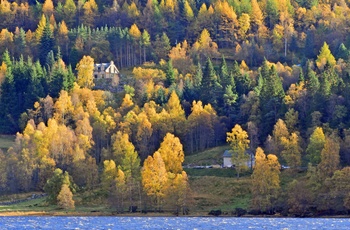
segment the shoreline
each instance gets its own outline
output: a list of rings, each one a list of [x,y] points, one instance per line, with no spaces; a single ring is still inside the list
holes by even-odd
[[[308,218],[350,218],[350,215],[341,215],[321,216],[299,217],[292,216],[270,215],[245,215],[241,216],[229,215],[221,215],[217,216],[209,215],[204,213],[200,214],[181,215],[177,215],[170,213],[129,213],[115,214],[111,212],[93,212],[57,211],[48,212],[44,211],[6,211],[4,212],[0,212],[0,217],[23,217],[28,216],[45,217],[43,216],[52,217],[58,216],[75,217],[181,217],[197,217],[228,218],[301,218],[299,219]]]

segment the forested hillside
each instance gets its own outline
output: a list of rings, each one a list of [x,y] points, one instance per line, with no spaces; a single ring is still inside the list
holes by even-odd
[[[238,177],[244,170],[245,152],[249,150],[255,154],[256,163],[251,178],[251,209],[260,212],[271,213],[284,211],[300,215],[308,213],[346,213],[350,208],[349,166],[350,162],[350,91],[349,32],[350,2],[346,0],[321,1],[285,0],[224,0],[202,1],[184,0],[112,1],[78,0],[14,1],[0,0],[0,50],[1,56],[0,77],[0,134],[16,134],[16,145],[0,154],[0,186],[3,193],[43,190],[49,194],[49,202],[68,206],[60,200],[64,195],[73,196],[72,192],[85,192],[100,199],[108,200],[121,212],[128,207],[137,205],[158,210],[164,207],[183,209],[185,214],[192,201],[188,177],[182,166],[185,156],[229,142],[233,152],[232,160]],[[119,76],[120,84],[112,91],[96,89],[93,73],[94,63],[108,63],[113,60],[121,72]],[[281,165],[286,165],[288,174],[293,180],[281,189],[280,174]]]

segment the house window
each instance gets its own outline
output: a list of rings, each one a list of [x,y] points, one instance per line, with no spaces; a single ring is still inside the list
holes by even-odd
[[[97,79],[98,75],[96,74],[95,73],[94,78]]]
[[[101,72],[101,66],[98,66],[98,72]]]

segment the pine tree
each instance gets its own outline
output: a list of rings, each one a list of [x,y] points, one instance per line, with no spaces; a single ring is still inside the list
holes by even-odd
[[[221,93],[222,88],[218,81],[218,78],[210,58],[208,58],[206,64],[204,72],[203,71],[203,76],[201,84],[201,94],[202,92],[201,98],[204,104],[210,103],[212,106],[216,107],[218,104],[219,97]]]
[[[40,39],[40,55],[39,60],[40,58],[40,62],[43,66],[46,62],[46,58],[49,52],[54,50],[55,45],[55,41],[54,39],[52,30],[51,30],[49,22],[46,22],[42,35]]]
[[[172,64],[172,60],[170,59],[167,63],[165,71],[166,77],[165,86],[168,87],[172,86],[175,82],[176,78],[175,80],[176,75],[175,77],[175,72]]]

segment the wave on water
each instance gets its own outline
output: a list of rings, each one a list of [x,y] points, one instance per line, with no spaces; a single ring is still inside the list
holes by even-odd
[[[328,229],[344,230],[349,229],[350,223],[350,219],[340,218],[247,218],[225,217],[44,217],[26,216],[24,217],[0,217],[0,229],[57,229],[80,230],[84,229],[99,230],[111,230],[116,229],[120,230],[147,229],[153,230],[160,229],[196,230],[209,229],[259,229],[273,230],[277,229],[286,230],[313,229],[317,230]]]

